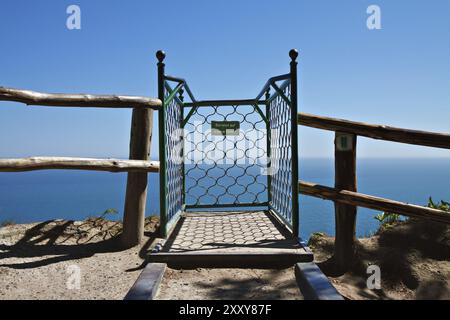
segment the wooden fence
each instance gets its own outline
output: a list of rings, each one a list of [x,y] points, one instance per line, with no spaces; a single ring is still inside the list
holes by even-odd
[[[51,94],[0,87],[0,101],[12,101],[34,106],[36,105],[54,107],[82,107],[105,108],[133,108],[132,116],[129,160],[43,157],[20,159],[0,159],[0,172],[11,172],[56,169],[67,169],[104,171],[115,172],[128,172],[123,222],[123,232],[121,240],[124,247],[131,247],[140,243],[143,238],[146,200],[147,196],[148,172],[158,172],[160,163],[149,161],[153,122],[153,110],[157,110],[163,105],[160,100],[143,97],[110,95],[93,95]]]
[[[335,184],[334,188],[302,181],[299,181],[299,192],[306,195],[334,201],[336,226],[335,251],[334,257],[336,265],[339,269],[345,270],[350,266],[354,253],[355,233],[357,206],[389,212],[446,223],[450,224],[450,213],[440,210],[408,204],[378,197],[357,193],[356,164],[356,155],[357,135],[375,139],[446,149],[450,149],[450,134],[428,132],[383,126],[319,116],[302,113],[298,113],[298,124],[301,125],[335,132]]]

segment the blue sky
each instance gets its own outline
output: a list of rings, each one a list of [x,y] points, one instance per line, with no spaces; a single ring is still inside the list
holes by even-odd
[[[160,48],[167,52],[167,73],[187,78],[197,99],[254,98],[268,77],[288,72],[289,64],[288,51],[293,47],[299,49],[299,109],[303,112],[395,126],[442,132],[450,132],[450,2],[445,0],[389,1],[374,0],[318,1],[280,1],[226,0],[166,1],[64,0],[52,1],[2,0],[0,4],[0,85],[49,92],[96,93],[156,96],[156,60],[153,54]],[[127,157],[131,110],[31,108],[8,102],[0,102],[0,157],[49,156]],[[449,151],[360,138],[358,150],[358,157],[449,157]],[[333,153],[333,133],[300,127],[300,151],[302,157],[331,157]],[[80,5],[82,15],[82,30],[66,29],[66,8],[72,4]],[[367,30],[367,7],[372,4],[380,5],[382,15],[382,30]],[[157,154],[157,144],[153,143],[153,155]]]

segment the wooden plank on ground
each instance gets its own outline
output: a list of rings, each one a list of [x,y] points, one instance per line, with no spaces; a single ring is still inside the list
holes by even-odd
[[[309,262],[313,261],[313,254],[304,250],[287,250],[281,251],[266,249],[253,249],[252,251],[242,252],[244,251],[232,252],[227,252],[227,250],[223,250],[212,253],[197,251],[181,253],[154,253],[149,256],[149,261],[161,263],[165,263],[174,268],[228,268],[272,268],[289,267],[294,265],[299,262]]]
[[[154,300],[165,272],[167,265],[163,263],[149,263],[144,269],[124,299],[125,300]]]
[[[315,263],[311,262],[307,263],[297,263],[295,267],[295,274],[298,286],[306,301],[307,300],[344,300],[342,297]]]

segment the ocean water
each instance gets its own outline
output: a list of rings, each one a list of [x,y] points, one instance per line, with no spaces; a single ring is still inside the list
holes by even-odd
[[[24,173],[0,173],[0,221],[11,220],[17,223],[27,223],[55,219],[66,219],[77,220],[99,215],[108,208],[116,208],[119,212],[115,219],[122,219],[126,180],[126,174],[120,174],[80,171],[36,171]],[[430,195],[436,200],[450,200],[450,159],[358,159],[358,191],[364,193],[425,206]],[[307,240],[312,232],[324,232],[334,236],[334,210],[332,202],[300,195],[300,229],[302,238]],[[330,186],[334,185],[334,159],[300,159],[300,179]],[[362,208],[358,210],[357,228],[358,237],[370,235],[379,227],[378,223],[374,218],[379,212]],[[159,215],[159,180],[157,174],[149,174],[149,190],[147,208],[147,215]]]

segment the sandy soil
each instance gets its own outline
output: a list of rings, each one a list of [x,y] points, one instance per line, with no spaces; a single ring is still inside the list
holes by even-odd
[[[329,278],[333,284],[343,296],[350,299],[450,299],[450,227],[447,225],[411,219],[406,222],[401,222],[387,228],[383,228],[374,236],[358,240],[357,249],[357,260],[349,273],[339,276],[332,273],[329,262],[333,252],[334,238],[321,234],[317,234],[311,238],[309,245],[314,252],[316,261]],[[381,290],[368,290],[366,284],[367,276],[367,265],[375,264],[380,267],[381,275]]]
[[[288,300],[296,300],[303,299],[296,284],[293,268],[279,270],[233,269],[214,269],[178,270],[168,269],[165,275],[158,294],[157,299],[166,300],[172,299],[177,300],[183,299],[206,300],[232,299],[241,300],[275,300],[279,299]]]
[[[120,223],[97,218],[81,222],[57,221],[25,225],[16,225],[0,228],[0,299],[123,299],[139,275],[144,265],[145,257],[154,240],[158,221],[154,218],[146,221],[146,240],[143,246],[123,251],[119,250],[117,239],[122,227]],[[333,239],[324,235],[315,235],[310,242],[317,262],[341,294],[348,299],[450,299],[450,227],[443,225],[410,220],[381,231],[372,237],[358,240],[357,260],[349,273],[339,276],[330,274],[326,267],[333,250]],[[179,270],[167,269],[157,299],[302,299],[295,282],[293,269],[275,270],[235,269],[213,269]],[[377,264],[381,267],[382,290],[368,290],[366,284],[366,269],[369,264]],[[80,270],[80,289],[73,280],[74,270]]]
[[[121,224],[100,219],[95,219],[82,222],[58,221],[35,224],[7,226],[0,229],[0,299],[40,299],[44,300],[71,299],[122,299],[136,280],[141,271],[140,267],[144,261],[140,248],[135,248],[123,251],[117,251],[117,237],[121,229]],[[80,271],[79,290],[75,275]],[[151,223],[147,226],[152,229]]]
[[[156,218],[146,220],[146,240],[143,246],[123,251],[118,250],[117,236],[121,233],[121,223],[108,221],[100,218],[80,222],[66,221],[55,221],[23,225],[13,225],[0,228],[0,300],[9,299],[52,300],[71,299],[123,299],[143,269],[145,256],[155,239],[154,233],[158,223]],[[215,269],[179,270],[167,269],[158,297],[160,299],[302,299],[295,282],[294,270]],[[73,277],[78,267],[80,271],[80,289],[75,288],[77,284]]]

